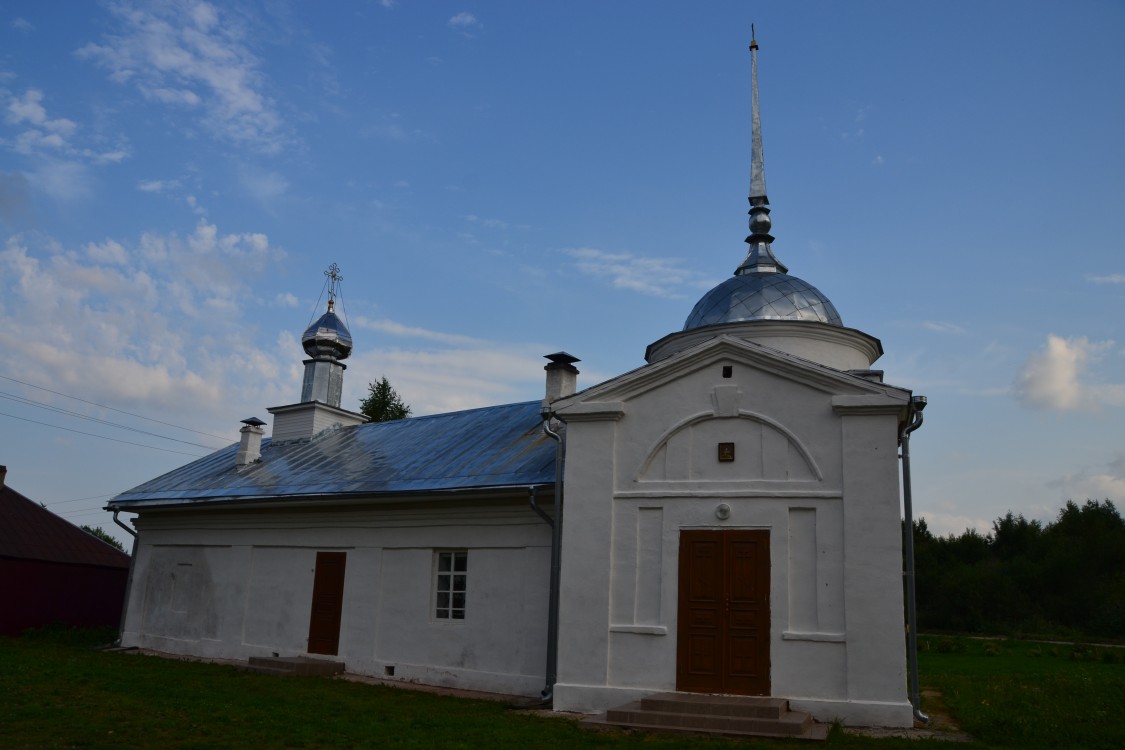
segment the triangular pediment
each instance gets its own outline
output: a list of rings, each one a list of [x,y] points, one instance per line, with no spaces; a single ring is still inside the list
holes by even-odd
[[[910,392],[900,388],[873,381],[859,375],[830,368],[760,344],[725,335],[716,337],[664,359],[629,372],[552,403],[552,409],[566,419],[568,414],[577,416],[598,409],[596,405],[626,402],[702,369],[730,364],[750,367],[828,394],[857,397],[887,397],[890,401],[906,403]]]

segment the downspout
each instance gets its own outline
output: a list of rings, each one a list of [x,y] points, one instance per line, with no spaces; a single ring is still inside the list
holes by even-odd
[[[114,508],[113,513],[113,522],[123,529],[135,539],[137,536],[137,532],[129,527],[119,519],[119,510]]]
[[[541,694],[543,704],[553,704],[553,688],[557,679],[560,586],[561,574],[561,542],[563,523],[563,489],[562,485],[564,450],[564,440],[561,434],[551,429],[551,413],[546,406],[542,412],[544,433],[556,442],[555,476],[554,489],[554,518],[551,524],[552,535],[549,589],[548,634],[545,685]]]
[[[900,436],[903,482],[904,512],[905,517],[903,530],[904,550],[904,575],[906,587],[907,607],[907,632],[908,666],[910,681],[910,701],[913,707],[913,717],[923,723],[929,723],[929,717],[921,711],[918,669],[914,545],[911,477],[910,470],[909,445],[910,434],[921,426],[923,422],[922,412],[927,403],[926,396],[912,396],[908,423],[903,426]]]
[[[122,643],[128,608],[128,604],[132,589],[134,570],[138,544],[138,534],[119,519],[118,515],[120,511],[114,508],[113,513],[113,521],[133,537],[132,549],[130,556],[130,561],[121,611],[117,643],[118,647]]]

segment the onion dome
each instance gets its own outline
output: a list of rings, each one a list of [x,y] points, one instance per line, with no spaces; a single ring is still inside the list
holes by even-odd
[[[706,326],[757,320],[788,320],[820,322],[843,327],[842,322],[838,312],[828,298],[816,288],[799,278],[788,274],[788,268],[773,254],[769,203],[766,191],[757,80],[757,44],[753,37],[750,46],[752,69],[752,145],[749,223],[750,235],[744,240],[749,246],[749,252],[732,277],[712,289],[699,300],[686,320],[683,330],[687,331]]]
[[[312,357],[328,357],[338,360],[346,359],[352,351],[353,341],[350,333],[344,322],[334,313],[334,299],[329,299],[327,312],[305,330],[301,342],[305,352]]]

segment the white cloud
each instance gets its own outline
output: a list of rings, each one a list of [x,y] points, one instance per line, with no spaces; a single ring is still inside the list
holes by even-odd
[[[937,536],[946,536],[951,534],[959,536],[967,530],[972,529],[982,534],[988,534],[992,529],[992,521],[981,519],[953,512],[947,513],[928,511],[924,511],[916,514],[916,518],[924,519],[930,532]]]
[[[927,330],[937,333],[944,333],[961,334],[965,333],[965,329],[955,324],[941,321],[923,321],[921,325]]]
[[[80,59],[91,61],[109,71],[111,79],[123,85],[131,85],[145,97],[161,104],[202,110],[201,124],[220,139],[274,153],[286,143],[281,119],[266,92],[266,80],[260,69],[260,61],[245,41],[249,35],[236,16],[206,2],[166,2],[140,8],[118,3],[108,7],[120,25],[116,33],[105,34],[101,42],[87,44],[75,52]]]
[[[5,122],[14,125],[27,125],[31,127],[18,135],[14,142],[14,150],[25,155],[34,154],[41,151],[64,151],[68,146],[68,139],[76,132],[78,125],[68,118],[49,118],[42,103],[45,98],[43,92],[37,89],[27,89],[22,96],[10,96],[5,109]]]
[[[615,288],[626,289],[659,297],[682,298],[678,290],[684,286],[695,288],[708,287],[710,283],[697,272],[680,267],[680,260],[672,259],[639,257],[629,253],[609,253],[593,248],[579,248],[565,251],[575,259],[575,266],[583,273],[607,281]]]
[[[119,243],[111,239],[107,239],[104,243],[88,243],[86,246],[86,254],[92,261],[117,265],[125,265],[128,261],[128,254],[124,247]]]
[[[469,346],[479,346],[484,344],[484,340],[457,334],[451,334],[433,331],[418,327],[410,326],[386,319],[369,319],[365,317],[357,317],[354,322],[355,328],[362,328],[398,337],[411,338],[454,345]]]
[[[1029,406],[1066,411],[1078,409],[1125,405],[1125,384],[1091,382],[1083,379],[1090,365],[1113,346],[1113,341],[1091,342],[1085,337],[1066,339],[1050,333],[1043,350],[1030,355],[1015,383],[1016,395]]]
[[[288,308],[296,308],[299,304],[299,299],[293,294],[289,292],[281,292],[276,295],[274,301],[277,306]]]
[[[285,255],[259,233],[225,233],[202,221],[189,235],[147,234],[132,243],[109,238],[71,251],[40,235],[12,236],[0,252],[0,309],[9,325],[0,328],[0,351],[19,352],[19,358],[0,358],[0,372],[101,403],[148,413],[160,412],[172,421],[212,427],[253,405],[291,402],[299,388],[299,375],[283,365],[291,359],[299,365],[300,355],[266,346],[246,346],[254,337],[246,312],[255,299],[251,291],[253,279]],[[31,342],[19,333],[32,328],[38,333]]]
[[[410,349],[382,349],[363,351],[349,359],[348,380],[345,385],[344,407],[355,406],[365,393],[367,384],[385,375],[417,415],[432,414],[543,397],[543,345],[516,345],[497,342],[482,342],[475,346],[440,346],[413,344]],[[457,338],[452,334],[439,334],[446,337]]]
[[[472,13],[466,12],[460,12],[449,19],[447,23],[449,27],[457,30],[464,34],[469,35],[471,30],[482,28],[482,24],[479,21]]]
[[[1125,501],[1125,478],[1108,474],[1081,474],[1075,475],[1069,474],[1050,484],[1059,489],[1063,498],[1073,500],[1080,503],[1088,499],[1110,499],[1117,503]]]
[[[1086,279],[1092,283],[1103,284],[1118,284],[1125,283],[1125,274],[1116,273],[1101,276],[1095,275],[1087,275]]]
[[[28,34],[36,30],[36,28],[32,23],[21,17],[17,17],[10,22],[10,27],[22,33]]]
[[[143,192],[153,193],[157,193],[172,189],[179,186],[179,180],[148,180],[137,183],[137,189]]]
[[[93,181],[85,165],[70,161],[49,160],[45,162],[35,169],[27,173],[29,183],[35,188],[57,200],[72,201],[87,198],[93,194]]]
[[[246,192],[263,205],[269,206],[285,195],[289,187],[287,179],[279,173],[271,171],[267,171],[245,165],[239,169],[239,179]]]

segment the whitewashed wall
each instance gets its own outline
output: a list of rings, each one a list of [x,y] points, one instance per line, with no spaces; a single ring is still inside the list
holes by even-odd
[[[174,653],[234,659],[256,656],[305,654],[317,551],[347,552],[339,657],[351,672],[384,677],[393,666],[394,679],[534,696],[544,684],[550,531],[523,501],[485,505],[434,503],[311,511],[263,510],[252,512],[231,509],[145,513],[136,521],[140,534],[132,589],[123,634],[123,644]],[[466,617],[463,621],[446,621],[433,618],[432,591],[434,549],[463,549],[470,551]]]
[[[559,402],[558,413],[568,423],[559,682],[555,692],[557,710],[598,711],[656,691],[675,690],[676,668],[679,538],[683,529],[764,529],[770,532],[771,576],[771,691],[823,720],[887,726],[910,726],[911,715],[906,696],[896,424],[910,395],[904,391],[833,372],[736,340],[718,339]],[[715,458],[718,442],[735,442],[736,461],[722,464]],[[726,519],[716,514],[721,503],[730,509]],[[731,378],[722,377],[724,365],[732,368]]]

